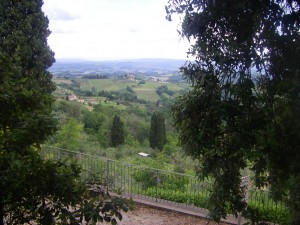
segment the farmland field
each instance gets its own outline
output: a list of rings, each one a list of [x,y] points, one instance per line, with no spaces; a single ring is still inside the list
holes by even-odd
[[[53,79],[54,82],[59,85],[60,84],[71,84],[72,83],[71,80],[65,79],[59,79],[55,78],[57,79]]]
[[[188,88],[188,85],[184,83],[177,83],[179,84],[167,82],[151,81],[146,80],[144,84],[141,84],[137,81],[126,79],[76,79],[76,82],[80,83],[80,89],[83,91],[89,91],[93,89],[97,93],[102,90],[110,92],[111,91],[119,91],[124,90],[128,87],[130,87],[136,92],[138,99],[143,99],[149,101],[156,101],[160,99],[160,97],[156,91],[159,87],[163,86],[167,86],[170,91],[178,91],[183,90]]]
[[[150,101],[156,101],[160,99],[155,89],[139,88],[138,88],[133,89],[136,91],[138,98],[143,99]]]
[[[101,90],[110,91],[116,91],[127,87],[128,86],[136,85],[137,84],[135,81],[127,80],[108,79],[96,79],[88,80],[84,79],[80,79],[78,80],[81,84],[80,88],[84,91],[90,90],[94,87],[96,90],[97,91],[103,91]]]

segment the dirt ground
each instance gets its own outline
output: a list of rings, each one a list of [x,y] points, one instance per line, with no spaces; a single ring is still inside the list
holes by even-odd
[[[205,219],[176,212],[172,211],[155,208],[139,204],[135,204],[135,210],[131,211],[127,213],[122,213],[123,217],[122,221],[117,223],[120,225],[207,225],[209,222],[209,225],[213,225],[218,224],[211,221]],[[229,225],[224,223],[220,223],[220,225]]]

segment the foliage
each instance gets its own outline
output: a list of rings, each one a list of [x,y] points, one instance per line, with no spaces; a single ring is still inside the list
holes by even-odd
[[[202,208],[207,208],[209,204],[210,192],[203,187],[197,192],[186,190],[177,190],[172,188],[164,187],[159,186],[158,191],[155,186],[149,186],[148,188],[136,190],[137,193],[144,195],[175,202],[180,203],[187,203],[187,204]],[[263,204],[254,204],[261,202],[263,199],[256,199],[256,202],[252,203],[242,215],[250,219],[257,224],[268,224],[272,223],[286,225],[284,224],[288,224],[289,215],[285,209],[286,208],[280,208],[274,204],[270,204],[271,201],[267,201]]]
[[[252,224],[268,224],[271,222],[282,225],[289,224],[289,218],[290,216],[288,212],[283,208],[277,208],[277,205],[272,205],[269,207],[264,206],[266,205],[255,204],[251,205],[250,203],[245,211],[243,211],[243,216],[250,219],[252,222]]]
[[[24,0],[20,1],[2,0],[0,6],[0,145],[0,224],[27,224],[31,223],[40,224],[78,224],[83,221],[83,217],[91,223],[104,219],[115,223],[115,218],[121,219],[119,212],[123,210],[127,210],[125,201],[111,197],[105,192],[91,189],[91,185],[103,185],[97,181],[86,184],[80,181],[80,170],[75,164],[67,165],[65,163],[42,159],[40,153],[40,147],[49,135],[54,134],[56,122],[51,113],[53,98],[50,93],[56,89],[51,80],[51,75],[47,70],[54,61],[54,54],[47,44],[47,38],[50,33],[48,29],[48,20],[41,10],[43,0]],[[99,199],[95,198],[97,191],[97,196],[103,196]],[[92,213],[92,218],[88,216]]]
[[[111,129],[111,145],[114,147],[118,147],[120,145],[124,143],[125,138],[124,125],[119,116],[117,115],[115,115],[113,119],[113,123]]]
[[[107,192],[102,180],[93,179],[85,182],[80,182],[80,168],[75,164],[67,165],[63,162],[56,162],[52,160],[44,160],[40,158],[40,154],[37,152],[21,159],[17,156],[12,154],[4,159],[9,163],[14,173],[10,171],[4,171],[1,182],[7,184],[6,188],[2,189],[3,196],[10,196],[10,198],[5,198],[3,202],[4,206],[3,214],[6,224],[22,224],[29,223],[34,221],[39,224],[77,224],[82,222],[83,218],[90,224],[99,221],[112,221],[113,225],[118,217],[121,221],[122,217],[120,211],[127,211],[129,202],[115,197],[111,197]],[[35,168],[34,172],[31,168]],[[18,179],[14,179],[17,175]],[[14,193],[11,197],[11,193]]]
[[[149,121],[146,121],[144,120],[149,118],[146,117],[145,119],[144,115],[142,118],[139,116],[134,115],[136,114],[131,113],[130,116],[127,117],[126,126],[128,130],[128,131],[136,141],[138,141],[140,145],[143,145],[144,141],[148,139],[149,131]],[[139,109],[137,112],[133,112],[141,115],[139,111]]]
[[[83,124],[82,124],[78,122],[73,118],[70,118],[67,122],[67,123],[62,126],[62,127],[58,132],[55,137],[56,141],[56,146],[61,148],[78,151],[80,148],[81,140],[81,136],[83,129]]]
[[[164,93],[168,95],[172,95],[170,96],[174,95],[174,91],[170,90],[169,90],[167,85],[163,85],[163,86],[158,87],[156,91],[158,95],[162,95]]]
[[[105,148],[109,147],[109,138],[107,134],[104,129],[102,129],[102,128],[98,130],[97,137],[99,143],[101,147]]]
[[[284,199],[288,202],[291,212],[290,224],[298,224],[300,220],[300,196],[298,191],[300,187],[300,153],[299,149],[300,123],[299,117],[300,109],[299,80],[300,62],[300,41],[299,26],[300,18],[299,1],[278,0],[274,1],[242,1],[182,0],[176,1],[171,0],[166,8],[167,14],[167,19],[171,20],[171,14],[176,13],[183,16],[181,35],[194,42],[188,52],[195,58],[195,62],[189,62],[181,69],[185,77],[193,87],[191,91],[178,99],[172,110],[175,123],[180,132],[180,142],[186,153],[199,161],[198,172],[202,177],[210,176],[215,180],[212,195],[210,199],[210,208],[213,218],[218,221],[229,212],[241,212],[247,205],[243,200],[240,185],[241,170],[250,165],[255,174],[255,183],[258,188],[271,183],[272,194],[275,199]]]
[[[98,74],[94,75],[85,75],[81,78],[86,79],[108,79],[108,76],[106,75],[101,75]]]
[[[86,109],[83,113],[83,117],[82,120],[84,124],[84,127],[86,131],[89,131],[93,133],[97,133],[99,130],[99,129],[103,123],[104,119],[104,116],[99,113],[95,112],[91,112],[87,110]]]
[[[166,139],[165,122],[164,118],[162,114],[158,112],[154,112],[152,116],[151,117],[151,122],[149,136],[150,147],[154,149],[155,148],[156,148],[162,151],[164,146],[165,145],[167,140]]]
[[[57,116],[61,118],[58,119],[61,119],[62,114],[63,114],[67,115],[64,117],[68,118],[70,117],[74,118],[79,121],[81,120],[81,111],[82,107],[79,103],[66,100],[66,101],[61,100],[57,100],[53,106],[53,112],[56,113]],[[66,122],[64,120],[60,122]]]

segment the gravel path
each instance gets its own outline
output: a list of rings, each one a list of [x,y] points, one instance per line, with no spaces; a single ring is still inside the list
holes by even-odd
[[[135,204],[135,210],[131,211],[127,213],[123,213],[123,220],[117,224],[121,225],[206,225],[209,221],[209,225],[213,225],[217,224],[211,221],[201,218],[171,211],[162,209],[155,208],[139,204]],[[223,223],[218,224],[220,225],[227,225],[229,224]]]

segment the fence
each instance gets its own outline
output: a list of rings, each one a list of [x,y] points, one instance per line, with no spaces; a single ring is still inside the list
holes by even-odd
[[[197,177],[136,165],[99,157],[52,147],[44,146],[42,153],[43,157],[55,160],[76,160],[82,169],[82,178],[88,178],[91,173],[96,174],[101,179],[105,180],[108,188],[114,192],[121,192],[133,197],[147,199],[153,201],[157,201],[177,206],[193,209],[206,209],[210,192],[211,183],[207,182],[201,182]],[[266,221],[282,224],[287,220],[288,214],[286,205],[281,202],[275,202],[271,199],[266,191],[250,190],[248,198],[248,206],[250,207]]]

